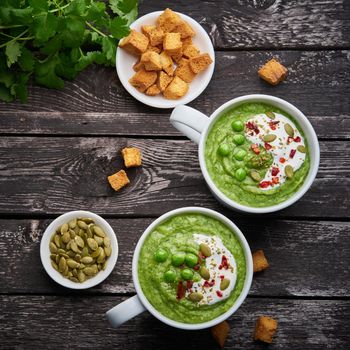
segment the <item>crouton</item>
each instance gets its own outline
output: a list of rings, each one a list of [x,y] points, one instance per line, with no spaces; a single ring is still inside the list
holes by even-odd
[[[211,333],[213,337],[219,345],[222,349],[223,348],[226,340],[229,333],[230,328],[228,322],[224,321],[211,328]]]
[[[180,54],[182,51],[182,46],[181,37],[180,33],[166,33],[164,37],[163,44],[163,48],[166,53],[171,56]]]
[[[158,71],[162,69],[161,59],[159,54],[155,52],[151,51],[148,51],[142,54],[140,62],[144,64],[145,70],[150,71]]]
[[[253,269],[254,273],[257,272],[259,272],[268,268],[269,266],[269,264],[264,254],[263,250],[259,250],[253,253]]]
[[[160,71],[158,76],[157,85],[161,92],[163,92],[173,79],[173,78],[166,73],[162,71]]]
[[[165,51],[161,52],[160,56],[162,67],[162,68],[168,75],[172,75],[174,71],[173,62],[172,58],[165,52],[163,52]]]
[[[159,94],[160,94],[161,91],[160,90],[156,84],[153,85],[146,90],[145,94],[151,96],[155,96]]]
[[[128,147],[130,148],[125,148],[121,150],[124,161],[124,163],[127,168],[140,166],[141,164],[141,152],[138,148],[134,147]]]
[[[143,25],[142,28],[142,33],[148,37],[150,44],[150,45],[155,46],[159,45],[163,43],[164,34],[163,30],[152,25]]]
[[[202,54],[196,57],[191,58],[189,63],[191,68],[194,73],[199,73],[205,69],[209,65],[213,62],[208,53],[204,53],[206,54]]]
[[[179,63],[183,56],[182,55],[182,49],[178,54],[174,55],[172,55],[172,57],[173,61],[177,64]]]
[[[156,52],[154,53],[160,54],[162,50],[157,46],[153,46],[149,45],[147,48],[146,52],[149,51]]]
[[[187,62],[182,62],[180,66],[179,64],[177,68],[175,71],[175,75],[179,77],[187,83],[191,83],[196,76],[196,74],[191,70],[188,59]]]
[[[264,316],[260,316],[257,320],[254,335],[254,340],[259,340],[266,343],[272,343],[272,339],[275,334],[276,333],[278,324],[277,321],[271,318]]]
[[[149,40],[145,35],[134,30],[131,30],[130,34],[119,42],[119,47],[123,48],[126,51],[134,55],[140,55],[146,51],[149,43]]]
[[[177,25],[180,25],[182,21],[179,15],[172,11],[172,10],[168,8],[158,17],[157,22],[157,27],[161,29],[165,33],[171,32]]]
[[[196,57],[200,55],[200,50],[193,44],[189,44],[191,45],[187,45],[185,49],[183,49],[183,56],[186,58],[191,58]]]
[[[142,62],[139,60],[133,65],[133,70],[136,72],[143,68],[144,67]]]
[[[116,173],[110,176],[108,176],[108,180],[111,187],[116,191],[118,191],[123,187],[130,183],[129,179],[128,179],[127,175],[124,170],[121,170]]]
[[[286,76],[288,71],[285,67],[276,60],[272,59],[266,63],[259,69],[258,74],[261,78],[267,82],[272,85],[276,85],[285,79]]]
[[[189,63],[189,59],[187,59],[183,57],[181,57],[181,58],[177,63],[177,67],[182,67],[180,66],[185,65]]]
[[[166,99],[172,99],[170,100],[178,99],[185,95],[188,91],[189,87],[187,83],[177,76],[175,76],[175,77],[167,87],[164,92],[163,94]]]
[[[182,39],[182,47],[184,51],[187,47],[188,46],[193,44],[192,39],[191,37],[187,37],[189,38]]]
[[[154,84],[157,78],[157,73],[153,71],[147,71],[143,68],[142,68],[134,74],[132,78],[129,79],[129,83],[132,85],[141,92],[143,92],[149,87]]]
[[[188,37],[192,37],[195,36],[195,32],[192,28],[185,20],[180,20],[182,21],[171,30],[171,32],[181,33],[181,38],[184,39]]]

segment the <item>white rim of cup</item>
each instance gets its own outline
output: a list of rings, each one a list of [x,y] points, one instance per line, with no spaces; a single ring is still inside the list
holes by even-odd
[[[297,201],[308,191],[315,179],[318,171],[320,156],[320,151],[317,136],[311,124],[304,114],[300,110],[290,103],[280,98],[269,95],[261,94],[252,94],[238,97],[231,100],[225,103],[213,112],[209,118],[210,120],[206,125],[202,133],[198,147],[199,161],[202,173],[211,191],[223,202],[229,207],[244,212],[259,214],[269,213],[281,210],[293,204]],[[271,104],[285,111],[293,117],[298,123],[303,131],[308,142],[310,152],[312,144],[313,150],[313,154],[310,153],[310,167],[309,172],[301,188],[292,196],[285,201],[278,204],[266,207],[251,207],[237,203],[229,198],[219,190],[211,178],[207,170],[204,155],[205,142],[208,134],[215,121],[221,114],[225,110],[246,102],[263,102]]]
[[[213,45],[211,40],[208,34],[202,26],[196,20],[189,16],[179,12],[175,11],[179,16],[190,23],[191,25],[196,27],[196,35],[202,36],[209,43],[210,43],[208,52],[213,62],[208,68],[209,72],[208,76],[202,85],[193,96],[185,96],[179,100],[165,100],[168,102],[166,106],[150,99],[147,98],[153,96],[148,96],[138,92],[134,87],[130,85],[128,81],[124,81],[120,76],[119,72],[122,68],[119,56],[119,47],[117,47],[116,54],[116,69],[119,79],[124,87],[130,95],[140,102],[144,104],[155,108],[166,109],[173,108],[181,104],[187,104],[191,102],[201,95],[211,81],[215,66],[215,53]],[[149,17],[158,16],[164,11],[154,11],[143,16],[139,18],[130,25],[131,30],[140,23],[147,19]],[[152,102],[145,102],[149,100]]]
[[[100,216],[89,211],[77,210],[79,211],[72,211],[62,214],[52,221],[46,229],[41,239],[40,248],[40,254],[42,265],[49,276],[57,283],[67,288],[80,290],[93,287],[99,284],[107,278],[113,270],[116,264],[119,252],[118,241],[114,231],[107,221]],[[89,217],[95,220],[95,222],[103,228],[111,241],[112,253],[107,262],[107,266],[105,270],[99,271],[97,275],[81,283],[76,283],[64,277],[51,266],[50,259],[49,243],[52,235],[59,225],[58,222],[62,221],[67,222],[78,217]]]
[[[251,251],[248,242],[241,231],[233,222],[223,215],[213,210],[200,207],[184,207],[169,211],[161,216],[148,226],[140,238],[136,246],[133,257],[132,266],[132,273],[134,285],[138,296],[145,307],[150,313],[158,319],[166,324],[176,328],[188,330],[197,330],[211,327],[225,320],[233,314],[242,305],[248,294],[251,286],[253,275],[253,263]],[[244,285],[240,295],[239,296],[232,307],[227,311],[214,319],[203,323],[192,324],[175,321],[163,315],[148,301],[143,292],[138,277],[138,260],[141,249],[145,240],[155,227],[171,217],[186,213],[198,213],[212,217],[220,221],[233,231],[240,243],[244,252],[246,261],[246,275]]]

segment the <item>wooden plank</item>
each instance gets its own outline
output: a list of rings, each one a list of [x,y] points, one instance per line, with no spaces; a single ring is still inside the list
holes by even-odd
[[[204,113],[210,114],[223,103],[235,97],[248,94],[259,93],[274,95],[285,99],[294,104],[307,115],[318,116],[340,116],[349,114],[350,68],[350,51],[309,51],[235,52],[216,52],[216,68],[211,82],[203,94],[190,104]],[[28,104],[12,103],[0,103],[0,110],[7,113],[11,112],[30,111],[47,112],[102,113],[121,113],[132,116],[141,114],[147,116],[153,114],[169,114],[171,110],[165,111],[148,107],[138,102],[127,93],[120,83],[114,69],[92,66],[85,70],[72,82],[67,82],[65,87],[62,91],[52,90],[37,86],[30,87]],[[275,87],[269,85],[257,77],[257,72],[260,66],[273,56],[281,60],[289,68],[289,75],[286,81]],[[0,119],[0,130],[4,133],[5,120]],[[81,129],[88,128],[92,133],[92,129],[88,126]],[[129,124],[131,130],[133,118]]]
[[[125,349],[178,349],[180,342],[186,344],[187,349],[218,349],[208,330],[194,331],[190,332],[173,328],[165,325],[146,312],[117,329],[110,328],[104,314],[110,308],[125,299],[120,297],[81,297],[73,295],[69,297],[33,296],[0,296],[2,326],[0,330],[0,337],[3,349],[54,349],[89,348],[102,349],[106,348]],[[257,349],[266,348],[263,344],[253,341],[252,336],[257,318],[261,315],[268,315],[277,319],[279,326],[274,340],[268,349],[302,349],[317,350],[326,345],[327,349],[347,350],[350,339],[350,325],[348,321],[350,316],[350,302],[339,300],[291,300],[269,299],[248,299],[242,306],[229,320],[231,330],[226,342],[226,349]]]
[[[205,183],[198,166],[197,146],[189,141],[179,140],[162,140],[114,138],[42,137],[1,137],[0,142],[0,214],[34,214],[38,215],[55,214],[78,209],[87,209],[113,216],[135,216],[135,214],[145,216],[157,216],[164,212],[181,206],[198,205],[222,210],[222,208],[212,196]],[[349,200],[349,156],[350,148],[347,141],[328,142],[324,140],[321,144],[321,163],[317,179],[311,189],[298,203],[287,209],[273,215],[287,217],[348,217]],[[143,167],[127,170],[132,183],[118,193],[112,190],[107,181],[107,177],[123,167],[123,163],[120,151],[123,147],[132,145],[138,147],[143,151]]]
[[[250,218],[242,219],[236,213],[231,213],[228,217],[235,222],[245,235],[252,250],[263,249],[270,263],[270,268],[264,272],[255,275],[250,295],[256,296],[289,297],[350,297],[350,268],[348,262],[350,251],[349,222],[303,221],[277,220],[260,220],[258,223]],[[0,259],[3,267],[0,288],[0,293],[22,293],[66,294],[70,291],[54,283],[43,269],[40,259],[39,249],[41,236],[51,220],[4,220],[0,221],[1,240],[0,245]],[[116,267],[106,281],[88,291],[81,291],[80,294],[89,293],[107,294],[114,293],[134,293],[131,270],[133,251],[139,237],[154,219],[148,218],[136,219],[107,219],[115,231],[118,239],[120,251]]]
[[[86,113],[78,112],[0,112],[0,134],[13,135],[19,134],[30,135],[86,135],[101,136],[105,135],[118,136],[172,137],[183,137],[169,122],[170,111],[159,114],[147,114],[142,112],[133,114],[125,113],[106,113],[90,112]],[[320,139],[334,140],[339,139],[350,139],[350,115],[328,116],[319,115],[308,117]]]

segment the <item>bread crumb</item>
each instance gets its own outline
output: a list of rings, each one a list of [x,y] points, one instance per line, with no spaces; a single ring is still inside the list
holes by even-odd
[[[108,176],[108,180],[110,184],[111,187],[116,191],[118,191],[123,187],[130,183],[130,182],[125,171],[123,170],[121,170],[116,173],[110,176]]]

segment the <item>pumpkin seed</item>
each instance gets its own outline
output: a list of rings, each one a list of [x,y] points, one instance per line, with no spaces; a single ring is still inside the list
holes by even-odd
[[[72,251],[76,253],[81,253],[81,252],[78,247],[76,242],[74,241],[70,241],[71,245],[70,246]]]
[[[74,238],[74,239],[76,243],[78,246],[78,247],[83,248],[85,244],[84,245],[84,241],[81,237],[77,236]]]
[[[103,238],[103,243],[105,247],[110,247],[111,243],[109,238],[108,237],[104,237],[106,238]]]
[[[59,271],[59,267],[58,266],[55,262],[51,260],[51,264],[54,269],[58,271]]]
[[[259,172],[255,170],[251,170],[250,173],[251,178],[255,181],[259,182],[261,181],[261,177]]]
[[[276,139],[276,135],[272,134],[268,134],[263,136],[263,141],[266,142],[272,142]]]
[[[64,253],[62,253],[58,254],[66,259],[69,259],[70,258],[68,254]]]
[[[59,261],[59,270],[60,272],[64,272],[67,266],[66,261],[67,260],[63,257],[61,257]]]
[[[80,283],[84,282],[86,280],[86,276],[83,272],[82,270],[78,271],[77,276],[77,277]]]
[[[67,265],[66,266],[63,272],[64,277],[65,276],[68,276],[69,269]]]
[[[206,267],[202,266],[201,266],[199,270],[199,273],[203,279],[208,280],[210,279],[210,275],[209,271]]]
[[[98,249],[91,253],[90,256],[93,258],[97,258],[100,254],[103,249],[100,247],[98,247]]]
[[[56,254],[50,254],[50,260],[51,258],[54,262],[56,258]]]
[[[103,264],[102,269],[103,270],[105,270],[107,266],[107,262],[106,260]]]
[[[81,258],[82,258],[80,254],[75,254],[74,259],[78,262],[80,262]]]
[[[68,242],[66,246],[66,250],[70,250],[71,248],[71,244],[72,240]]]
[[[51,242],[49,244],[49,248],[51,253],[57,253],[57,245],[56,247],[55,243]]]
[[[112,252],[111,247],[105,247],[104,250],[106,256],[109,257],[111,254],[111,250]]]
[[[54,237],[54,242],[59,249],[60,247],[60,236],[56,235]]]
[[[211,255],[211,250],[209,246],[205,243],[201,243],[199,248],[200,248],[201,253],[206,257],[210,257]]]
[[[66,232],[68,231],[69,227],[67,223],[66,223],[62,225],[60,231],[62,235]]]
[[[66,252],[64,249],[60,248],[57,250],[57,253],[61,255],[61,254],[65,254]]]
[[[73,276],[77,277],[77,269],[74,269],[72,270]]]
[[[285,168],[285,174],[287,177],[288,178],[292,178],[294,174],[294,171],[291,165],[287,165]]]
[[[73,277],[73,275],[71,271],[68,271],[67,276],[69,278]]]
[[[230,284],[230,280],[225,278],[221,281],[220,286],[220,290],[222,290],[222,291],[228,288],[229,284]]]
[[[72,276],[74,277],[69,277],[70,280],[76,283],[79,283],[79,281],[76,277]]]
[[[201,293],[197,292],[192,292],[189,296],[188,298],[192,301],[194,302],[198,302],[202,300],[203,299],[203,295]]]
[[[77,221],[77,225],[78,225],[80,229],[86,230],[88,226],[84,221],[80,220]]]
[[[93,276],[95,274],[95,270],[91,267],[85,267],[83,270],[84,274],[88,276]]]
[[[71,239],[70,232],[68,231],[64,233],[61,238],[64,243],[67,244],[70,240]]]
[[[294,137],[294,130],[292,126],[288,123],[287,122],[284,126],[284,128],[286,132],[290,137]]]
[[[80,264],[74,260],[72,259],[68,259],[66,262],[69,267],[73,269],[78,268]]]
[[[297,148],[298,151],[302,153],[306,153],[306,147],[302,145],[299,145]]]
[[[80,220],[86,223],[86,224],[90,224],[94,222],[94,220],[90,218],[79,218],[79,220]]]
[[[80,263],[78,269],[81,270],[85,268],[86,267],[85,264]]]
[[[72,251],[70,249],[68,252],[67,250],[67,254],[70,258],[74,258],[76,254]]]
[[[97,265],[98,271],[100,271],[102,269],[102,265],[100,264]]]
[[[93,258],[89,256],[86,256],[81,259],[81,263],[86,264],[91,264],[93,262]]]
[[[68,225],[70,229],[74,229],[76,227],[77,221],[78,220],[74,219],[70,221],[69,221]]]
[[[57,265],[58,263],[59,265],[60,255],[57,254],[56,257],[55,261]]]
[[[93,229],[95,234],[103,238],[106,236],[103,230],[99,226],[95,225],[94,224]]]
[[[96,275],[97,271],[98,273],[98,268],[96,264],[92,265],[91,266],[94,271]]]
[[[104,262],[106,255],[105,256],[105,251],[101,248],[100,254],[99,255],[97,259],[97,262],[100,263]]]
[[[102,246],[103,242],[103,238],[96,235],[94,235],[94,238],[98,245],[101,246]]]
[[[70,238],[73,239],[75,238],[76,234],[74,230],[72,229],[69,230],[70,236]]]
[[[88,238],[87,241],[87,243],[91,250],[92,249],[94,251],[96,251],[98,247],[98,246],[97,242],[93,239],[92,238]]]
[[[89,255],[88,247],[85,246],[82,250],[82,257],[85,257]]]
[[[275,119],[275,114],[273,112],[269,111],[265,113],[267,117],[269,117],[271,119]]]

